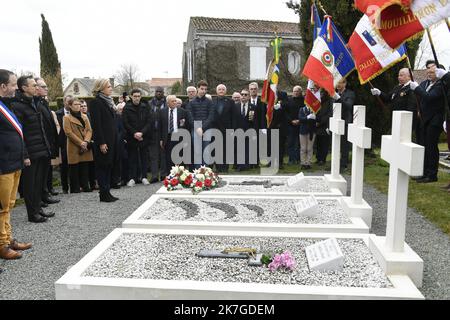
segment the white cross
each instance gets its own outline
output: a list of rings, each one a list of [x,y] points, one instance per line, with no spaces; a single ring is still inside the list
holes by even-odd
[[[352,174],[351,197],[351,203],[357,205],[363,204],[363,189],[364,167],[364,149],[370,149],[372,140],[372,129],[365,127],[366,121],[366,106],[354,106],[354,117],[356,117],[353,124],[349,124],[348,135],[348,141],[353,144],[352,153]]]
[[[404,248],[409,181],[409,176],[420,176],[423,174],[424,156],[425,152],[424,147],[418,145],[411,142],[413,115],[411,112],[397,111],[393,113],[392,132],[392,136],[382,136],[382,142],[381,155],[382,159],[390,163],[390,169],[387,218],[386,243],[387,248],[393,252],[403,252]]]
[[[335,103],[333,107],[334,109],[332,118],[330,118],[330,130],[333,134],[332,135],[332,154],[331,177],[334,179],[340,179],[340,164],[341,142],[341,136],[345,135],[345,121],[341,119],[342,113],[342,103]]]

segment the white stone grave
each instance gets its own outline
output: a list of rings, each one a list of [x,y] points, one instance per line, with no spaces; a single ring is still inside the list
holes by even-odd
[[[369,233],[369,228],[361,218],[347,216],[342,205],[342,197],[331,198],[325,197],[317,198],[317,215],[297,214],[296,209],[296,204],[301,201],[308,200],[309,196],[299,196],[295,197],[283,196],[255,197],[242,195],[232,197],[220,194],[180,195],[173,194],[167,195],[154,195],[123,222],[122,228],[155,229],[221,230],[250,231],[308,232],[331,233]]]
[[[319,213],[319,204],[316,198],[312,195],[300,200],[295,203],[295,207],[298,214],[301,215],[313,217],[318,215]]]
[[[332,238],[315,244],[310,246],[305,249],[308,262],[310,270],[314,271],[325,272],[342,272],[344,266],[344,262],[345,258],[342,252],[336,239]]]
[[[411,142],[413,115],[411,112],[402,112],[398,111],[393,114],[392,136],[383,136],[382,141],[381,157],[390,164],[387,223],[386,237],[371,237],[370,246],[377,256],[382,266],[386,272],[394,274],[401,272],[406,272],[419,288],[422,286],[423,273],[423,261],[405,242],[406,219],[409,188],[409,176],[420,176],[423,174],[424,156],[424,148]]]
[[[325,180],[330,187],[339,189],[343,195],[347,195],[347,181],[340,173],[341,146],[341,136],[345,136],[345,122],[342,118],[342,104],[337,103],[332,107],[334,107],[333,116],[330,120],[330,130],[332,133],[332,149],[331,158],[332,156],[331,165],[331,175],[325,175]]]
[[[338,189],[329,187],[323,176],[306,176],[293,186],[288,186],[288,181],[294,176],[266,176],[226,175],[221,176],[223,186],[209,191],[202,191],[201,194],[218,194],[231,196],[240,195],[260,196],[267,197],[268,195],[279,196],[299,196],[312,194],[317,197],[338,197],[344,194]],[[188,195],[192,194],[191,190],[180,188],[173,191],[168,191],[164,186],[158,190],[157,194],[179,194]],[[273,185],[267,188],[261,183],[268,181]],[[243,182],[255,182],[255,185],[239,185]]]
[[[345,210],[353,217],[361,217],[370,228],[372,224],[372,219],[373,209],[363,198],[364,170],[364,155],[365,149],[370,149],[372,140],[372,130],[365,127],[366,121],[366,106],[354,106],[354,123],[349,125],[348,136],[348,140],[353,144],[352,155],[352,175],[351,196],[343,198]]]
[[[113,232],[55,283],[56,300],[69,300],[129,299],[138,300],[232,300],[249,299],[253,300],[348,299],[425,299],[405,273],[385,274],[368,247],[369,235],[329,234],[291,234],[266,232],[159,230],[117,229]],[[238,245],[264,251],[280,246],[290,250],[298,265],[292,274],[281,272],[270,272],[268,268],[249,266],[247,260],[199,258],[195,255],[202,249],[213,250],[224,250]],[[309,270],[304,251],[306,247],[330,237],[337,239],[346,259],[341,273],[320,273]]]

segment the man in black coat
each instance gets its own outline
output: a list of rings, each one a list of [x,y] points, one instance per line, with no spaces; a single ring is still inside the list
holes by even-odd
[[[224,84],[220,84],[216,89],[217,96],[213,98],[213,103],[215,110],[216,115],[215,116],[214,128],[219,130],[221,132],[223,139],[223,164],[216,164],[218,172],[227,174],[229,167],[226,163],[226,147],[228,138],[225,131],[232,129],[232,112],[235,104],[234,101],[227,97],[226,96],[227,92],[227,88]]]
[[[385,93],[376,88],[372,89],[371,91],[374,96],[380,96],[382,100],[390,105],[393,111],[408,111],[413,113],[413,128],[417,128],[418,101],[413,91],[410,86],[411,80],[410,72],[408,68],[404,68],[399,71],[398,79],[400,84],[394,88],[391,92]]]
[[[209,129],[213,128],[215,117],[215,113],[214,106],[211,100],[207,99],[206,95],[208,87],[208,82],[201,80],[197,86],[197,97],[192,100],[187,106],[186,109],[191,115],[191,122],[189,127],[193,129],[192,134],[193,143],[192,144],[194,151],[194,157],[193,161],[195,170],[203,165],[210,165],[210,159],[204,159],[203,152],[210,142],[206,141],[205,134]],[[201,155],[200,152],[195,153],[195,143],[197,140],[201,141]],[[201,122],[201,127],[196,127],[193,122]]]
[[[261,97],[258,96],[259,91],[259,87],[258,83],[254,82],[249,84],[250,99],[249,102],[251,105],[255,106],[255,112],[254,129],[256,130],[258,138],[257,137],[258,159],[259,164],[259,146],[260,142],[259,135],[261,129],[266,136],[268,132],[267,113],[267,104],[263,103]],[[256,165],[252,165],[251,167],[256,167]],[[270,151],[270,144],[268,147]]]
[[[233,111],[233,120],[232,124],[234,130],[242,129],[245,132],[250,129],[255,129],[255,122],[256,106],[249,103],[250,94],[248,90],[244,89],[241,93],[242,98],[240,103],[235,104]],[[237,147],[235,144],[235,156],[237,167],[237,171],[242,171],[250,169],[250,143],[256,143],[257,140],[251,142],[249,138],[245,138],[245,163],[238,163],[237,151]]]
[[[343,170],[347,169],[349,161],[349,154],[351,149],[351,145],[348,140],[348,125],[353,123],[353,110],[355,102],[356,97],[355,93],[351,90],[347,88],[347,82],[345,78],[341,79],[337,85],[337,92],[340,97],[341,98],[335,102],[342,104],[342,118],[345,122],[345,135],[341,139],[341,163],[340,165]]]
[[[42,114],[39,110],[33,98],[36,94],[36,83],[32,76],[23,76],[18,79],[18,90],[12,105],[13,110],[23,127],[25,146],[25,162],[26,166],[23,172],[22,180],[24,197],[29,221],[36,223],[46,222],[48,217],[53,217],[54,213],[45,214],[41,207],[42,192],[43,186],[46,182],[48,167],[48,160],[50,157],[50,146],[46,137]]]
[[[161,149],[165,152],[165,157],[167,162],[165,167],[166,169],[165,176],[168,176],[172,167],[175,165],[180,165],[181,163],[173,160],[172,153],[172,149],[180,142],[172,141],[172,135],[178,132],[179,129],[183,129],[190,130],[191,116],[189,112],[182,108],[177,108],[177,100],[176,96],[172,95],[167,97],[167,104],[168,108],[160,110],[161,128],[159,136]]]
[[[166,99],[164,95],[164,90],[162,87],[158,87],[155,93],[155,97],[149,102],[152,118],[152,130],[150,144],[150,166],[152,178],[151,183],[156,183],[160,180],[162,181],[165,179],[164,174],[166,171],[165,164],[166,166],[165,152],[160,148],[159,133],[161,129],[159,116],[162,109],[166,109]]]
[[[130,179],[128,183],[128,187],[134,187],[135,184],[141,182],[145,185],[150,185],[149,181],[147,180],[148,160],[148,147],[150,142],[152,131],[152,123],[150,107],[146,104],[141,102],[141,92],[138,88],[131,92],[131,97],[132,101],[128,102],[125,107],[122,114],[125,131],[125,138],[127,143]]]
[[[8,260],[19,259],[22,255],[19,251],[31,249],[32,243],[19,243],[13,239],[10,219],[10,215],[15,203],[21,173],[24,163],[24,143],[22,126],[15,115],[11,110],[11,99],[14,95],[17,88],[17,78],[13,73],[7,70],[0,69],[0,258]]]
[[[428,79],[420,84],[411,81],[410,87],[420,99],[420,107],[419,111],[421,116],[421,126],[423,130],[425,153],[424,174],[423,178],[418,180],[419,183],[429,183],[438,181],[439,153],[438,145],[444,119],[445,109],[449,106],[445,105],[447,101],[446,96],[447,92],[442,81],[437,78],[436,73],[436,65],[434,61],[427,61],[427,73]]]
[[[290,165],[299,164],[300,160],[300,153],[299,128],[300,122],[298,117],[300,109],[305,106],[303,93],[301,86],[297,86],[293,88],[293,95],[287,101],[283,101],[282,107],[285,111],[286,118],[288,126],[287,125],[288,136],[287,138],[289,162]]]
[[[64,107],[60,109],[56,112],[57,119],[60,127],[60,131],[58,136],[58,140],[59,150],[61,156],[60,173],[62,189],[64,194],[68,194],[69,189],[68,178],[69,166],[68,168],[67,149],[67,137],[64,131],[63,124],[63,120],[65,115],[70,115],[70,109],[68,103],[69,100],[73,99],[73,97],[69,95],[64,97],[63,104],[64,102]]]
[[[447,138],[448,148],[450,151],[450,72],[448,72],[443,68],[439,68],[437,69],[436,70],[436,74],[437,78],[441,80],[445,87],[448,93],[447,98],[448,96],[447,102],[448,108],[446,114],[446,122]],[[444,189],[448,191],[450,194],[450,182],[448,185],[443,188]],[[448,159],[446,160],[450,160],[450,156],[446,158]]]
[[[48,142],[50,147],[51,154],[48,160],[48,166],[46,174],[46,180],[43,187],[42,201],[47,204],[52,204],[59,203],[60,201],[52,198],[50,193],[54,192],[52,185],[53,172],[51,164],[51,159],[55,159],[59,156],[58,147],[58,134],[55,122],[47,101],[46,98],[48,94],[48,88],[43,78],[35,78],[37,86],[37,94],[33,99],[39,111],[42,115],[43,123],[46,136]]]
[[[331,137],[329,129],[330,118],[333,116],[333,100],[331,99],[326,91],[322,91],[321,96],[321,109],[317,112],[316,117],[316,141],[317,151],[316,156],[318,165],[325,165],[329,151],[329,149],[331,142]]]

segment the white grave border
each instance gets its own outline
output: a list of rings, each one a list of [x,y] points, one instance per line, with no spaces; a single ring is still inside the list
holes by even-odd
[[[148,229],[168,229],[211,230],[259,231],[270,232],[298,232],[343,233],[369,234],[369,228],[365,222],[359,217],[349,217],[351,224],[294,224],[272,223],[250,223],[189,221],[159,220],[145,220],[139,219],[160,199],[189,199],[193,200],[198,199],[221,199],[230,200],[230,196],[219,194],[203,194],[197,195],[169,194],[155,194],[148,200],[123,222],[122,227],[125,228]],[[280,200],[299,200],[307,198],[309,196],[299,196],[295,197],[283,196],[267,196],[263,199]],[[342,207],[342,197],[321,197],[315,199],[319,202],[324,200],[337,201]],[[255,197],[244,195],[234,196],[232,199],[248,200],[255,199]]]
[[[311,192],[301,192],[297,191],[287,192],[262,192],[254,191],[256,192],[242,191],[225,192],[215,191],[204,191],[199,194],[204,195],[211,195],[209,194],[218,195],[218,194],[223,195],[234,196],[239,195],[258,196],[262,197],[275,196],[288,196],[293,197],[309,195],[313,195],[318,198],[323,197],[341,197],[344,195],[339,189],[329,186],[331,192]],[[288,180],[294,176],[287,176],[283,175],[277,176],[261,176],[257,175],[253,176],[245,175],[221,175],[219,176],[225,180],[228,178],[235,179],[277,179]],[[175,191],[168,191],[163,185],[155,194],[174,194],[191,195],[192,191],[188,189],[179,189]],[[312,180],[319,180],[326,181],[324,176],[305,176],[305,180],[311,179]]]
[[[90,266],[124,234],[158,234],[241,237],[264,237],[324,239],[329,238],[330,234],[312,234],[306,233],[292,234],[265,232],[240,232],[230,231],[226,232],[181,230],[160,230],[116,229],[55,283],[56,300],[63,300],[120,300],[124,299],[143,300],[235,300],[244,299],[257,300],[342,299],[354,300],[359,299],[409,299],[424,300],[423,296],[408,276],[402,273],[387,275],[394,288],[351,288],[345,287],[282,285],[229,283],[135,279],[121,279],[86,277],[80,277]],[[362,239],[367,245],[369,235],[336,234],[331,237],[339,239]]]

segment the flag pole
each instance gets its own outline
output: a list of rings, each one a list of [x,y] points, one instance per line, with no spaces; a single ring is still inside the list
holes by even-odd
[[[434,44],[434,42],[432,38],[430,29],[428,27],[426,30],[429,40],[432,50],[435,62],[436,62],[436,66],[439,66],[439,62],[436,50]]]
[[[410,75],[412,81],[415,82],[413,71],[411,63],[409,56],[409,52],[407,43],[405,41],[405,45],[406,53],[407,63]],[[416,94],[414,94],[416,102],[416,106],[417,114],[418,119],[421,120],[420,105],[419,100]]]
[[[383,109],[388,110],[389,110],[385,104],[382,100],[380,96],[376,96],[377,100],[379,103],[383,108]],[[368,82],[372,89],[376,89],[375,88],[370,80]]]

